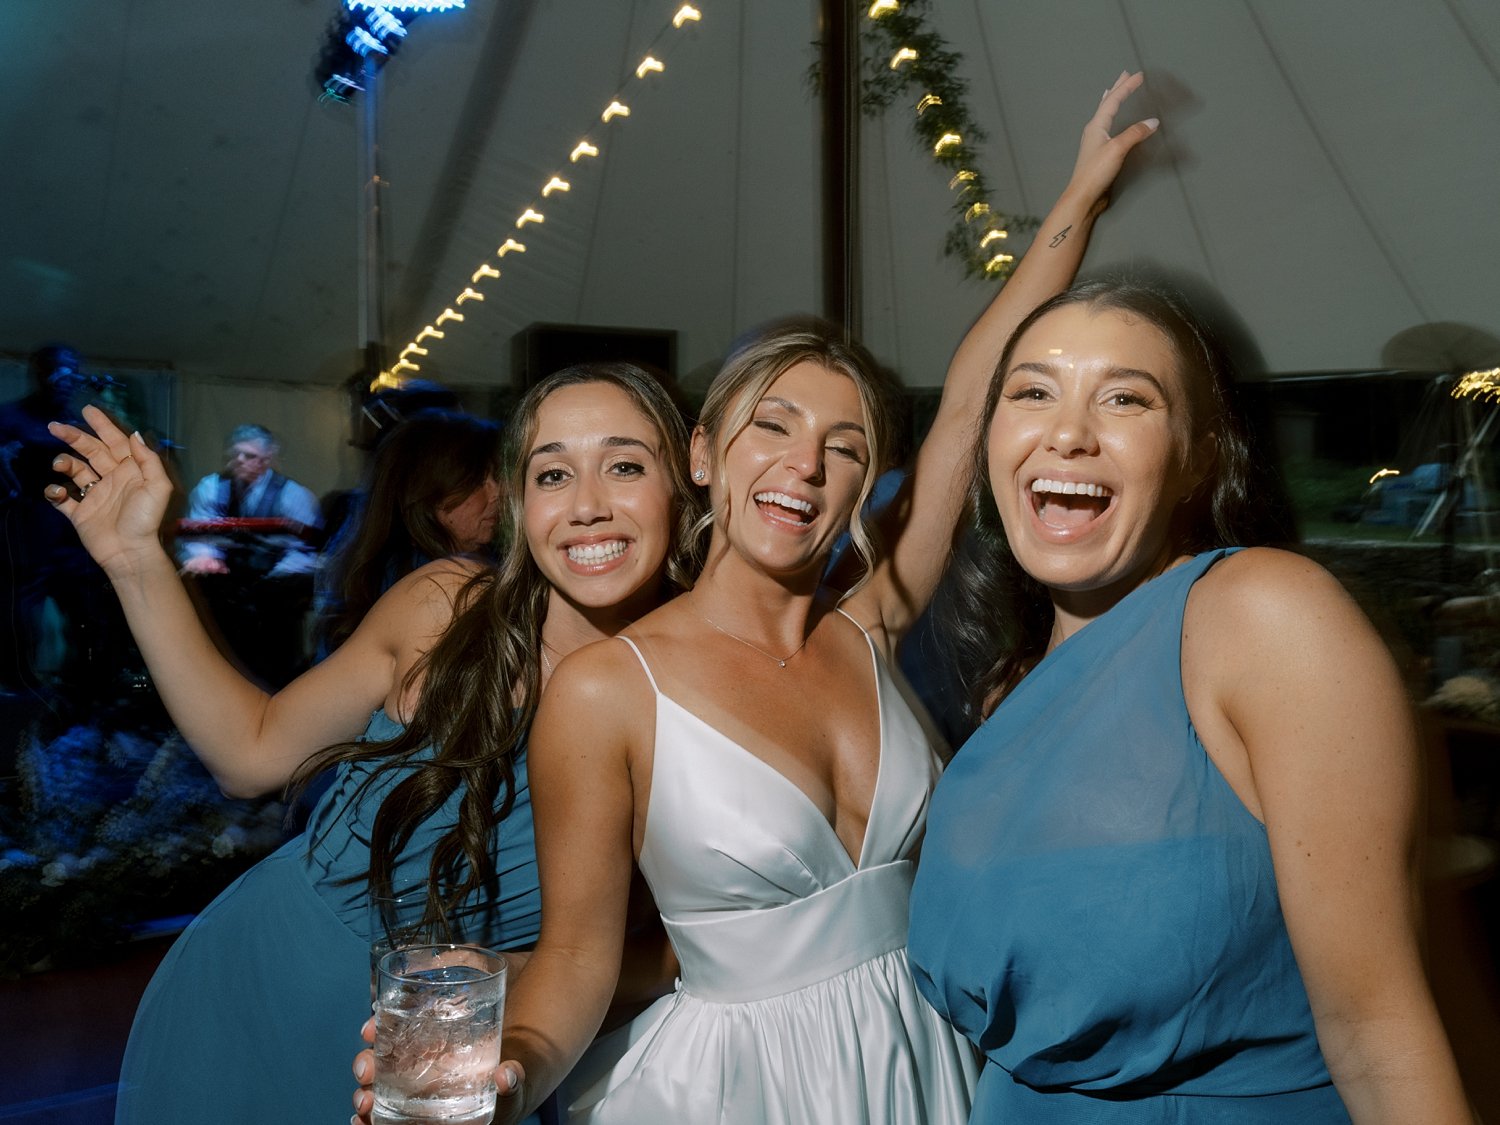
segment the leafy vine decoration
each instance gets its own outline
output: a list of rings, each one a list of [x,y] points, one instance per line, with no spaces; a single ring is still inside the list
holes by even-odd
[[[1037,217],[1008,213],[996,207],[992,191],[979,165],[977,145],[987,137],[967,104],[968,82],[959,72],[963,57],[926,23],[931,0],[874,0],[861,23],[863,75],[861,103],[867,115],[876,116],[900,100],[912,105],[914,137],[936,162],[950,173],[952,223],[944,239],[943,252],[962,261],[966,275],[1002,282],[1012,274],[1016,259],[1006,248],[1011,233],[1034,231],[1039,224]]]

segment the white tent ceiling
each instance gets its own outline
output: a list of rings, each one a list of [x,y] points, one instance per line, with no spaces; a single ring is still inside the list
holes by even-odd
[[[1443,322],[1407,366],[1452,338],[1500,339],[1500,4],[1473,0],[935,0],[929,20],[963,56],[973,114],[989,135],[979,148],[1000,207],[1038,214],[1067,178],[1080,122],[1121,67],[1148,71],[1133,114],[1160,113],[1165,129],[1097,232],[1087,269],[1153,262],[1203,278],[1243,319],[1273,372],[1383,367],[1387,341],[1413,327]],[[818,109],[807,77],[818,32],[814,0],[701,0],[702,22],[672,32],[673,0],[470,0],[466,11],[422,17],[383,78],[382,155],[386,186],[386,341],[397,348],[451,302],[486,257],[504,273],[423,362],[425,373],[459,385],[508,381],[511,335],[533,321],[677,329],[680,374],[699,380],[736,332],[777,314],[817,308],[820,286]],[[0,230],[0,348],[19,354],[53,337],[73,340],[96,365],[127,360],[172,364],[186,381],[259,379],[336,384],[359,367],[357,108],[314,100],[311,67],[337,0],[10,0],[3,128],[5,222]],[[865,340],[912,385],[938,382],[949,350],[991,291],[942,254],[949,176],[916,147],[904,105],[865,123],[861,177]],[[562,171],[574,189],[547,201],[545,226],[527,228],[525,256],[490,257],[550,176]],[[665,72],[637,82],[633,69],[661,30]],[[631,118],[604,127],[598,113],[621,88],[630,91]],[[567,153],[586,134],[602,145],[599,159],[569,166]]]

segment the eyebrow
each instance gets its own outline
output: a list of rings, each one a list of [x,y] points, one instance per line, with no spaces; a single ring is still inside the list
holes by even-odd
[[[788,400],[772,395],[765,395],[760,399],[760,403],[766,403],[780,408],[801,418],[807,418],[807,411]],[[865,428],[862,424],[851,421],[842,421],[831,424],[829,428],[830,432],[837,431],[853,431],[865,436]]]
[[[1150,384],[1162,398],[1170,397],[1162,383],[1152,374],[1145,370],[1126,367],[1112,366],[1108,373],[1108,378],[1124,378],[1141,380]],[[1016,364],[1007,372],[1005,379],[1018,372],[1029,372],[1047,375],[1055,375],[1056,370],[1055,365],[1029,361]]]
[[[650,445],[638,438],[620,435],[614,435],[604,438],[600,445],[606,448],[621,448],[626,447],[639,448],[654,455],[655,451]],[[568,449],[565,442],[557,441],[541,445],[533,449],[528,456],[528,463],[539,456],[564,452]]]

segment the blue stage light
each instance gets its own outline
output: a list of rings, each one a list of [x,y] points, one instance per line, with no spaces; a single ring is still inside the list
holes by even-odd
[[[361,9],[387,10],[422,13],[465,8],[465,0],[345,0],[347,6],[350,10]]]

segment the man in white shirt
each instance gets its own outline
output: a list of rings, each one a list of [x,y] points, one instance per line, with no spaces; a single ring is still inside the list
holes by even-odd
[[[297,532],[322,528],[322,515],[314,493],[276,471],[273,466],[280,445],[270,431],[254,424],[238,426],[229,436],[226,469],[202,478],[189,494],[188,520],[235,518],[273,518],[291,521],[299,527],[280,534],[240,533],[232,537],[186,537],[180,541],[180,556],[185,574],[222,574],[244,570],[270,577],[312,573],[317,564],[316,550]]]

